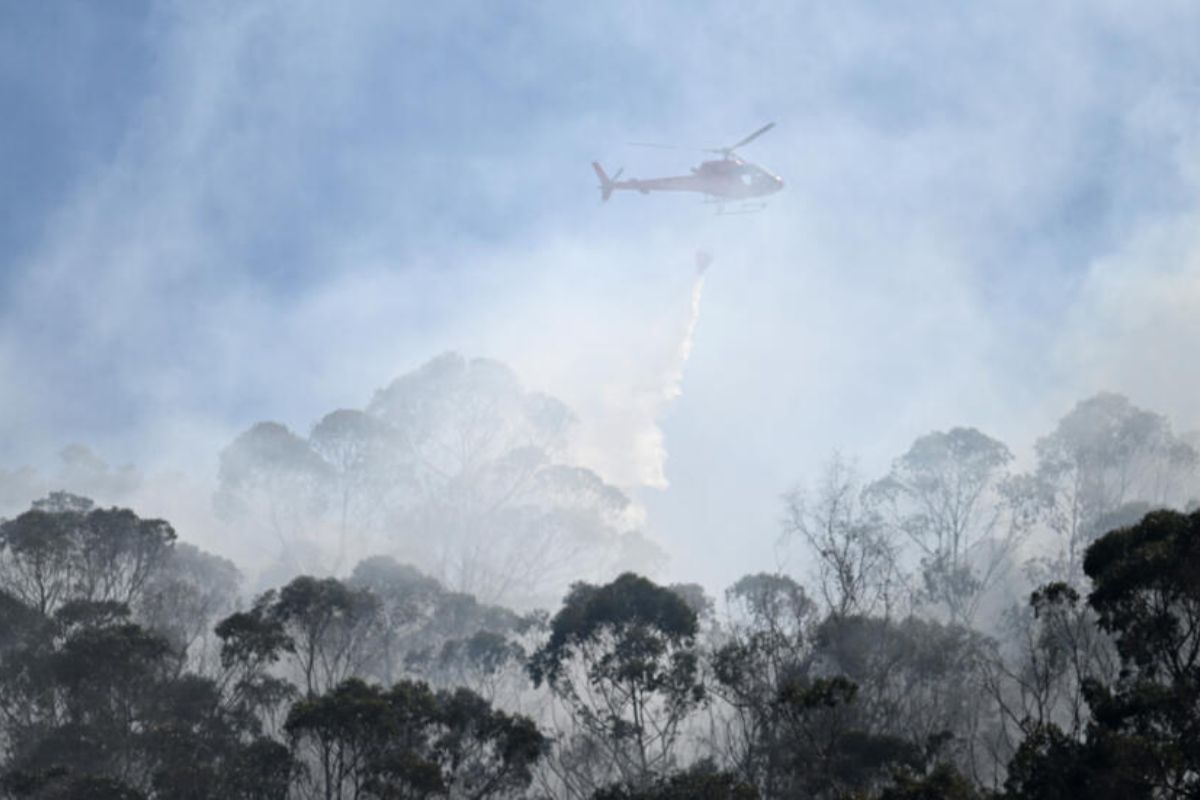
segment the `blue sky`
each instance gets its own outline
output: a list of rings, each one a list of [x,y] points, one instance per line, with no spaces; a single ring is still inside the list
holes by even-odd
[[[362,2],[12,3],[0,17],[0,457],[9,464],[45,462],[66,441],[86,441],[113,460],[186,465],[204,475],[227,438],[258,419],[275,418],[302,430],[331,407],[364,405],[373,389],[449,347],[510,362],[530,385],[561,395],[614,451],[596,456],[610,466],[641,457],[630,442],[648,430],[662,436],[668,489],[639,489],[652,531],[669,545],[679,572],[721,584],[752,568],[770,568],[780,494],[839,447],[877,470],[921,432],[973,423],[1022,450],[1083,394],[1107,387],[1172,415],[1180,428],[1200,427],[1194,360],[1200,314],[1197,195],[1200,178],[1200,7],[1164,1],[1147,10],[1120,3],[617,3],[413,4]],[[600,206],[588,162],[594,158],[637,177],[687,170],[692,154],[627,148],[630,139],[721,146],[773,119],[778,127],[744,152],[784,176],[788,186],[761,215],[721,218],[686,197],[620,196]],[[702,247],[715,255],[679,397],[663,399],[662,382],[692,295],[691,254]]]

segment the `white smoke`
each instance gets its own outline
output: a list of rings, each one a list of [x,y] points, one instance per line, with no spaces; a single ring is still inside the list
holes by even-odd
[[[1070,397],[1083,397],[1098,391],[1122,392],[1139,405],[1167,415],[1179,431],[1200,430],[1200,372],[1193,367],[1200,336],[1200,207],[1200,140],[1189,112],[1160,99],[1146,102],[1133,115],[1134,123],[1146,126],[1153,124],[1171,133],[1165,154],[1173,162],[1190,195],[1189,202],[1169,213],[1154,215],[1133,228],[1115,248],[1090,264],[1075,300],[1068,310],[1054,353],[1057,370],[1066,377],[1062,407]]]
[[[1198,216],[1189,213],[1170,223],[1151,225],[1118,253],[1093,265],[1056,354],[1063,368],[1075,376],[1068,389],[1076,397],[1103,390],[1120,391],[1141,405],[1168,415],[1180,430],[1200,429],[1196,400],[1200,395],[1200,373],[1192,367],[1200,334],[1200,237],[1196,236]]]
[[[588,397],[575,398],[571,404],[580,416],[579,447],[576,455],[581,463],[595,470],[609,482],[626,489],[646,487],[664,490],[669,484],[666,467],[668,455],[661,421],[672,403],[682,395],[684,370],[692,349],[701,306],[708,256],[703,254],[698,257],[698,269],[692,281],[687,306],[662,309],[657,318],[652,317],[624,330],[623,334],[602,357],[603,363],[597,363],[599,383],[597,390]]]

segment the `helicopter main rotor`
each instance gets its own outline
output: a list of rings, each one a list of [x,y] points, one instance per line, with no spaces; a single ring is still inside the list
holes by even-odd
[[[629,142],[633,146],[646,147],[662,149],[683,150],[696,151],[721,155],[725,160],[733,159],[736,155],[735,150],[747,145],[776,126],[774,122],[770,122],[731,146],[718,148],[701,148],[639,142]]]
[[[736,149],[747,145],[770,130],[775,126],[775,122],[771,122],[731,146],[723,148],[710,148],[705,150],[705,152],[717,153],[728,159],[733,157]]]

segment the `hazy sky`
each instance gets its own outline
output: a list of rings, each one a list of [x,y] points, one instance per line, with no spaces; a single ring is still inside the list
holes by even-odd
[[[782,493],[839,448],[876,472],[920,433],[957,424],[975,425],[1023,451],[1079,398],[1100,389],[1121,391],[1186,428],[1200,427],[1200,47],[1200,6],[1190,2],[1129,3],[733,2],[578,3],[72,2],[8,3],[0,13],[0,463],[42,463],[66,442],[84,441],[111,460],[182,468],[211,478],[218,449],[255,420],[276,419],[302,431],[329,409],[364,406],[374,389],[448,348],[498,358],[577,409],[596,466],[637,492],[677,574],[722,586],[748,570],[771,569]],[[784,177],[788,187],[759,215],[720,217],[689,196],[618,195],[602,207],[588,163],[594,158],[637,178],[686,171],[700,154],[626,147],[630,139],[719,147],[771,121],[778,127],[743,152]],[[714,254],[684,372],[677,359],[693,299],[693,253]],[[669,487],[636,489],[663,474]]]

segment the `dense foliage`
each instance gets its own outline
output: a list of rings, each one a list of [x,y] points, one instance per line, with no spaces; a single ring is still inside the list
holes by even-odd
[[[0,525],[0,798],[575,798],[579,800],[940,800],[1200,797],[1200,510],[1184,510],[1195,483],[1196,451],[1159,417],[1108,394],[1081,403],[1036,445],[1037,466],[1016,474],[1008,447],[971,428],[921,436],[879,481],[860,481],[849,463],[837,459],[815,490],[788,494],[784,546],[801,545],[807,572],[747,574],[717,602],[694,584],[664,586],[633,571],[575,582],[554,610],[518,613],[383,554],[344,570],[290,575],[267,590],[246,595],[234,564],[179,541],[171,524],[56,491]],[[506,372],[450,359],[381,392],[368,411],[331,414],[303,441],[279,427],[258,427],[227,451],[217,500],[225,510],[310,490],[319,509],[290,504],[281,513],[328,515],[335,498],[349,542],[360,491],[410,493],[392,509],[394,525],[415,514],[405,459],[438,452],[437,437],[466,423],[440,405],[447,391],[462,404],[507,398],[528,439],[551,434],[562,409],[516,390]],[[514,468],[536,483],[559,473],[543,459],[520,467],[510,443],[499,442],[473,475],[488,484]],[[444,485],[436,502],[439,515],[478,490]],[[396,431],[408,431],[403,457],[385,452]],[[535,525],[548,525],[564,506],[542,505]],[[535,519],[506,517],[504,538]]]

